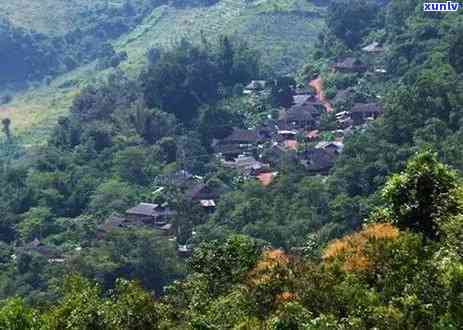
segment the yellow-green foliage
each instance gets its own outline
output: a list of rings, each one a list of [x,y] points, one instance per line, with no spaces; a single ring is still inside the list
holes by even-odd
[[[330,243],[324,252],[323,258],[326,262],[330,262],[334,260],[340,260],[342,264],[342,268],[346,271],[366,270],[369,266],[370,262],[366,253],[366,247],[373,242],[383,240],[393,240],[399,236],[399,230],[390,224],[373,224],[368,226],[363,230]]]

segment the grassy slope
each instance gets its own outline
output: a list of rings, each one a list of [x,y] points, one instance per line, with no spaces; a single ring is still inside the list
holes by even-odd
[[[64,33],[77,27],[79,23],[79,17],[88,10],[104,4],[107,0],[0,0],[0,16],[8,18],[15,25],[40,32],[47,34],[51,34],[55,35]]]
[[[211,7],[178,9],[167,6],[156,8],[135,30],[115,41],[115,49],[128,51],[129,59],[120,66],[134,78],[143,66],[147,50],[154,46],[168,47],[183,37],[193,40],[199,40],[202,30],[205,36],[212,38],[221,34],[238,35],[248,40],[252,46],[260,50],[264,61],[279,71],[290,71],[302,64],[322,24],[322,19],[313,16],[321,10],[304,0],[261,0],[247,6],[244,0],[223,0]],[[40,143],[47,134],[59,115],[65,114],[73,98],[81,87],[105,76],[108,72],[96,72],[92,64],[55,79],[49,86],[38,86],[17,96],[7,108],[0,108],[0,118],[10,117],[16,130],[25,138],[27,143]],[[62,85],[72,85],[67,88]]]

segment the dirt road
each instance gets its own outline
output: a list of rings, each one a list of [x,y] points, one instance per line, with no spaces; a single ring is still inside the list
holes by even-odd
[[[321,77],[317,77],[317,78],[309,82],[309,85],[315,89],[316,93],[316,97],[324,106],[327,112],[333,112],[334,110],[332,106],[329,102],[325,96],[323,88],[323,83]]]

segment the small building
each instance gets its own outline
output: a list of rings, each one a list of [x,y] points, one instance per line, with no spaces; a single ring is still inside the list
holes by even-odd
[[[242,175],[248,176],[260,171],[263,169],[268,168],[268,165],[262,163],[251,156],[240,156],[233,161],[231,162],[223,162],[224,166],[235,169],[236,170]]]
[[[220,140],[220,144],[232,144],[244,146],[251,146],[257,144],[261,139],[257,130],[256,130],[233,128],[231,133],[227,136],[224,139]]]
[[[130,224],[128,220],[124,217],[116,213],[113,213],[103,224],[99,225],[97,229],[96,234],[97,239],[102,239],[108,234],[117,229],[125,229],[130,227]]]
[[[284,129],[311,129],[316,127],[316,121],[313,115],[313,113],[317,111],[313,106],[309,105],[304,105],[302,106],[292,106],[288,111],[283,111],[280,115],[280,121],[286,123],[287,127]]]
[[[350,111],[350,115],[354,125],[359,125],[364,123],[369,119],[373,120],[378,118],[378,117],[383,115],[384,111],[383,107],[376,103],[370,103],[364,104],[356,103]]]
[[[188,244],[178,244],[177,249],[177,254],[179,257],[186,258],[191,257],[192,253],[192,246]]]
[[[336,158],[333,153],[326,150],[322,149],[311,148],[306,150],[299,156],[301,162],[308,172],[311,174],[327,175],[332,167],[334,166],[335,158]]]
[[[263,80],[253,80],[244,88],[243,93],[243,94],[247,95],[261,91],[263,91],[267,86],[267,82]]]
[[[381,44],[377,42],[374,42],[362,48],[362,51],[371,54],[380,54],[384,53],[385,49],[381,46]]]
[[[237,158],[241,156],[245,155],[249,152],[247,149],[243,148],[238,145],[230,144],[217,144],[217,145],[213,147],[214,153],[225,161],[233,161]]]
[[[229,135],[222,139],[214,141],[212,147],[214,151],[219,157],[223,157],[228,161],[233,160],[241,154],[251,153],[253,148],[255,148],[262,140],[262,138],[258,131],[259,130],[254,130],[233,128]]]
[[[345,129],[353,125],[353,121],[352,121],[350,112],[346,111],[342,111],[336,114],[336,121],[338,129]]]
[[[147,203],[141,203],[136,206],[126,211],[126,215],[130,221],[137,221],[144,224],[151,225],[162,226],[168,223],[169,219],[176,213],[163,205],[163,206],[157,204]]]
[[[156,177],[153,183],[157,186],[169,186],[182,187],[187,185],[193,181],[194,181],[194,176],[190,173],[189,172],[184,170],[180,170],[180,171],[173,172],[165,175],[161,175]]]
[[[295,94],[297,95],[293,95],[293,106],[302,106],[311,101],[312,96],[307,94]]]
[[[159,229],[165,236],[171,236],[175,234],[175,231],[172,223],[167,223],[167,224],[160,226]]]
[[[26,245],[17,249],[17,254],[15,256],[19,253],[23,253],[28,254],[35,253],[47,259],[48,263],[54,263],[52,264],[60,263],[64,263],[65,259],[59,250],[55,247],[51,245],[46,244],[42,242],[37,238]]]
[[[345,73],[362,73],[366,72],[368,68],[366,64],[363,63],[363,62],[356,58],[350,57],[348,57],[343,60],[338,62],[333,65],[333,69],[338,72]]]
[[[331,152],[331,153],[336,155],[342,153],[342,152],[344,148],[344,144],[341,142],[337,141],[327,142],[329,141],[324,141],[319,143],[318,143],[315,148],[318,149],[323,149],[323,150]]]
[[[198,203],[204,210],[208,211],[212,211],[216,208],[216,203],[219,197],[219,193],[210,188],[209,186],[203,183],[198,183],[189,189],[185,194],[186,199],[193,203]]]
[[[298,133],[296,130],[278,130],[278,135],[284,138],[285,139],[295,139]]]

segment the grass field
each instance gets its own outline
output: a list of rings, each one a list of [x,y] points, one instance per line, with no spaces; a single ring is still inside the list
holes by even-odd
[[[152,47],[170,47],[182,38],[198,42],[202,33],[209,38],[215,38],[222,34],[236,35],[248,41],[251,47],[258,49],[262,55],[262,60],[276,71],[291,72],[302,65],[312,48],[313,43],[319,31],[323,27],[322,10],[304,0],[263,0],[248,4],[243,0],[223,0],[213,6],[180,9],[167,6],[162,6],[156,9],[149,15],[134,30],[114,41],[114,49],[127,51],[129,59],[119,66],[132,77],[136,77],[143,67],[147,51]],[[0,118],[8,117],[12,118],[13,128],[29,143],[39,143],[44,140],[59,116],[66,114],[74,96],[78,94],[80,89],[87,84],[103,79],[109,71],[99,72],[94,69],[94,65],[90,64],[56,78],[47,86],[37,86],[17,95],[8,107],[0,107]],[[47,3],[77,3],[77,0],[46,0]],[[9,0],[17,4],[26,1]],[[34,20],[35,15],[31,15],[29,20]],[[23,22],[28,21],[22,17]]]

